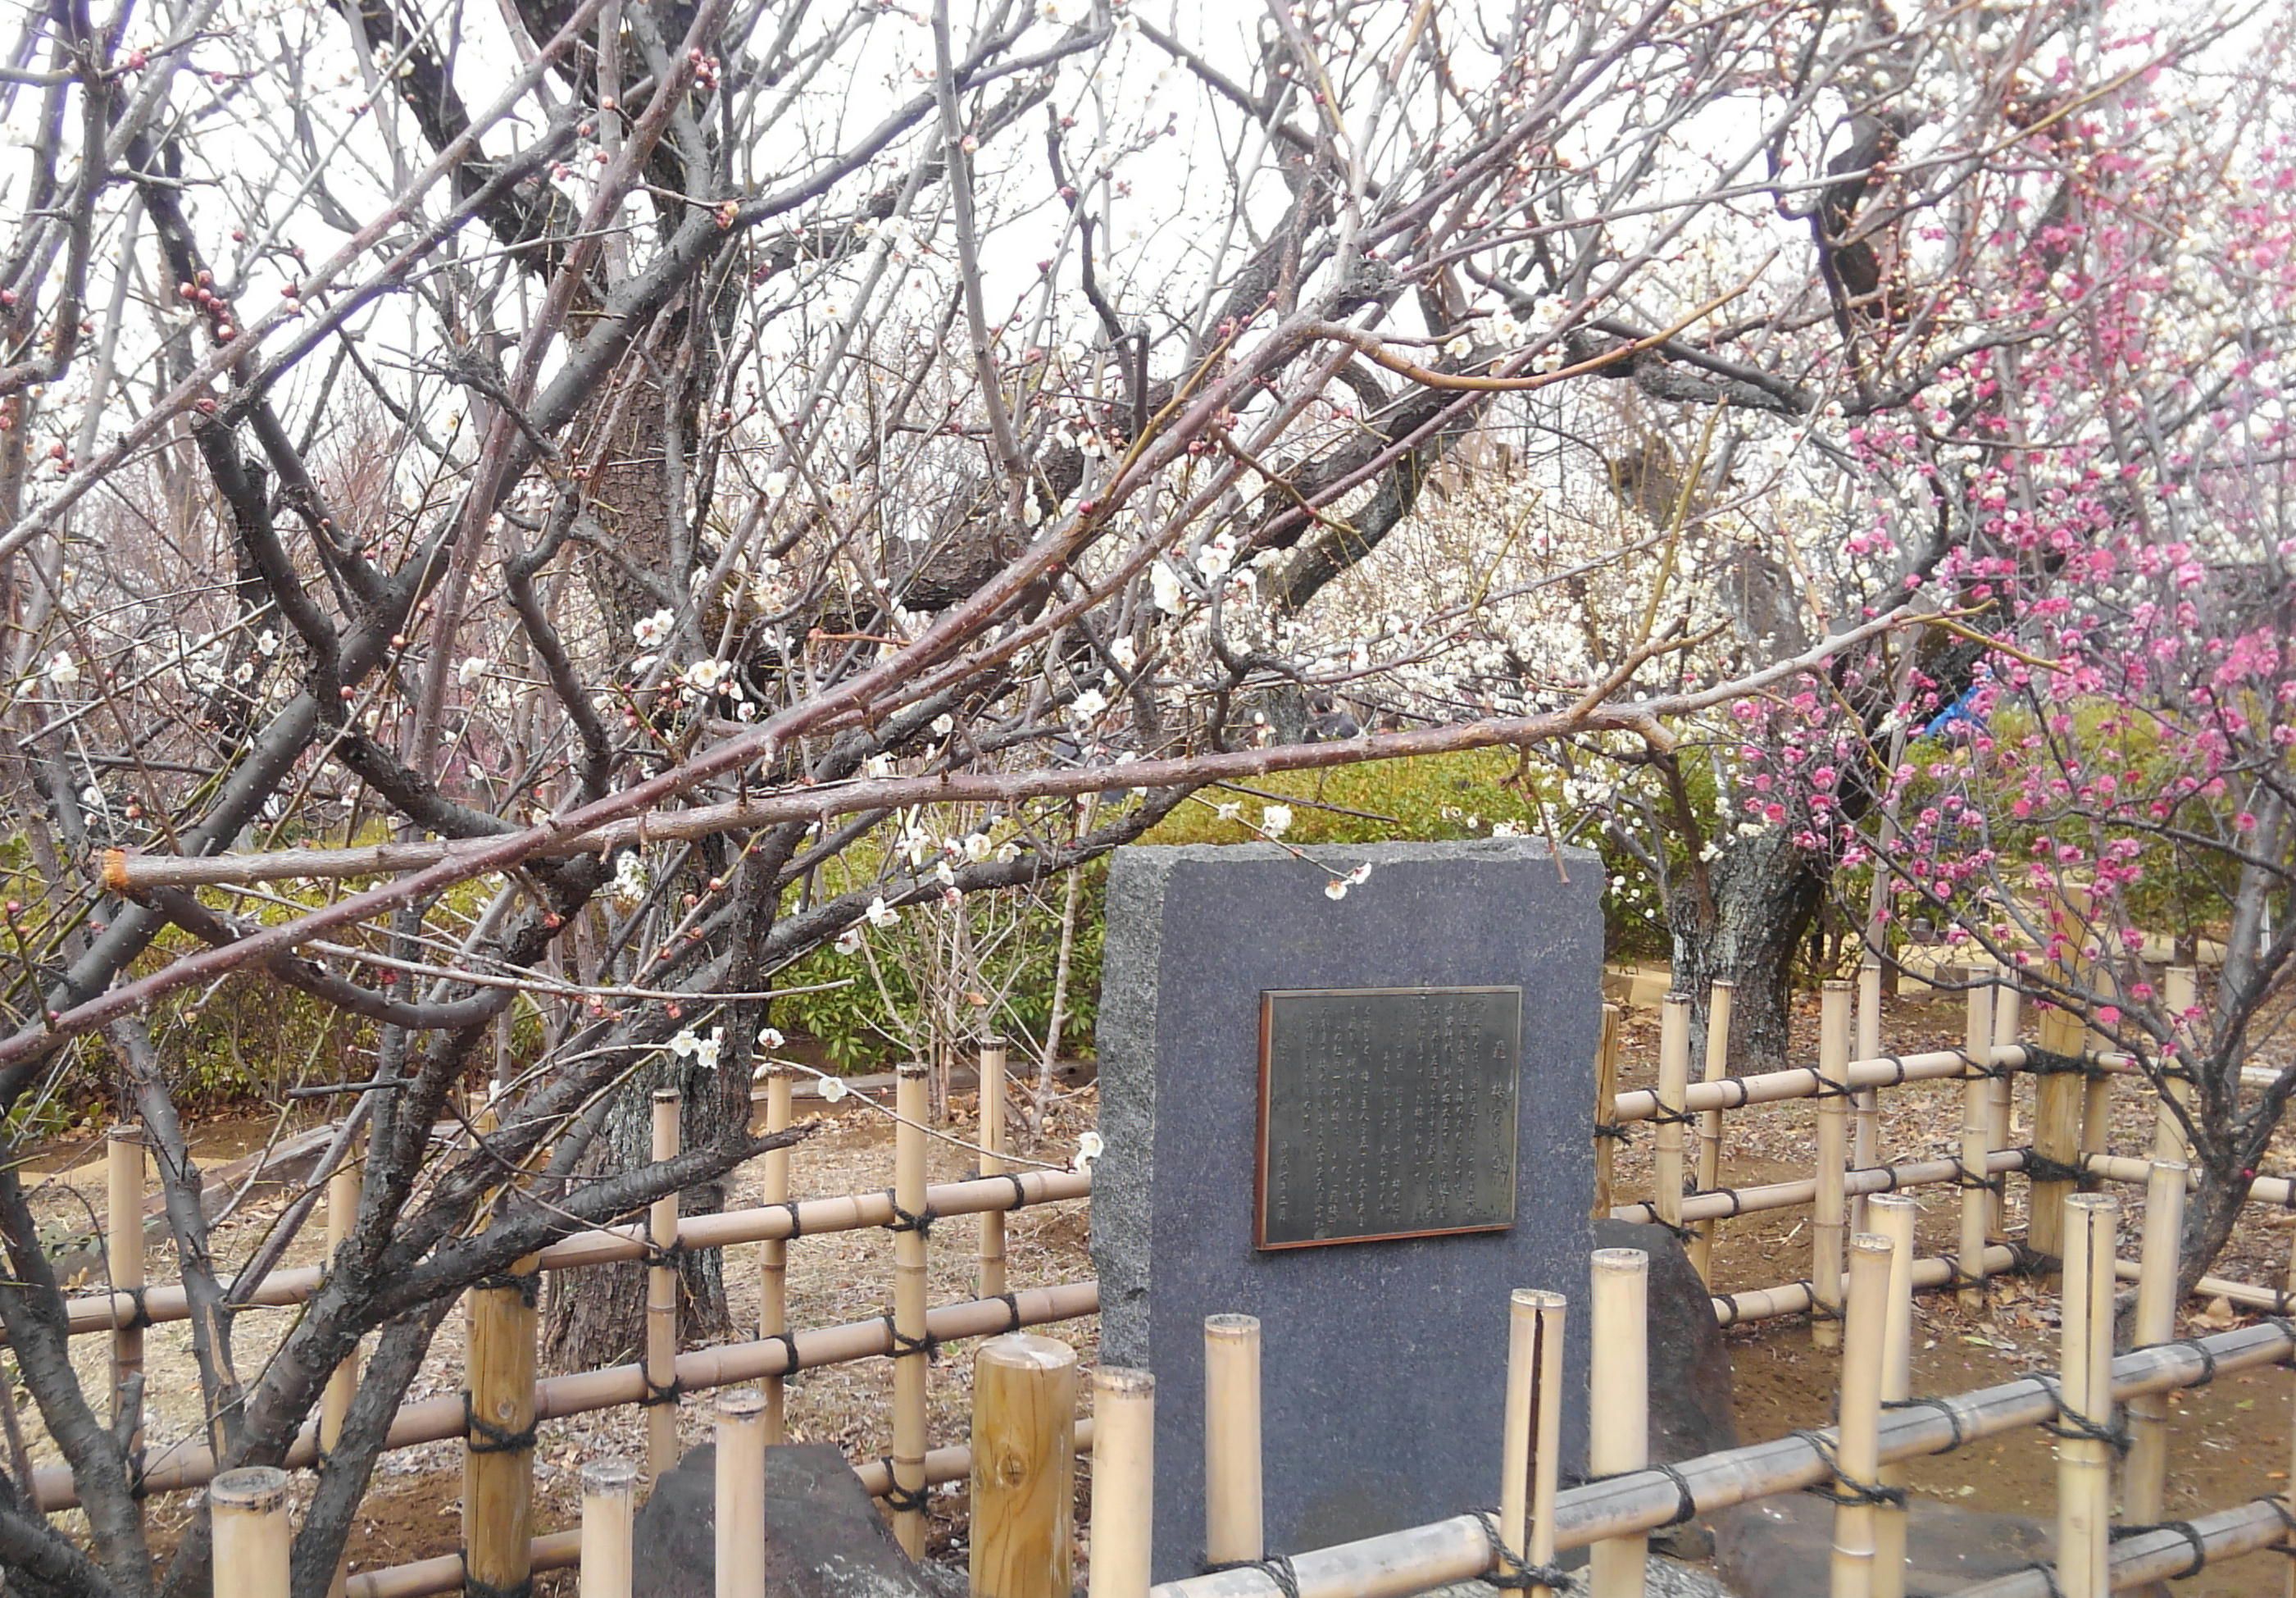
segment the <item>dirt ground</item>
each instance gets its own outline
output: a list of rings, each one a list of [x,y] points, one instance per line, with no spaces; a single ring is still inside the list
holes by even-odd
[[[2227,1378],[2176,1398],[2169,1515],[2183,1517],[2285,1487],[2291,1453],[2290,1375],[2276,1370]],[[2013,1279],[1998,1284],[1983,1311],[1963,1312],[1948,1295],[1924,1294],[1916,1304],[1915,1389],[1925,1393],[1959,1393],[2055,1363],[2055,1311],[2045,1284]],[[350,1549],[352,1569],[364,1569],[451,1552],[459,1539],[460,1445],[449,1441],[384,1456]],[[1731,1329],[1737,1413],[1747,1442],[1829,1421],[1835,1357],[1813,1352],[1806,1322],[1784,1320]],[[878,1231],[811,1236],[788,1250],[791,1323],[803,1328],[865,1319],[886,1309],[890,1252]],[[1913,1465],[1915,1490],[1983,1508],[2050,1515],[2054,1502],[2052,1438],[2033,1429]],[[788,1413],[796,1439],[832,1442],[860,1461],[887,1449],[890,1363],[875,1360],[803,1373],[790,1384]],[[537,1453],[537,1527],[553,1530],[578,1519],[579,1464],[606,1453],[644,1454],[642,1414],[629,1409],[544,1423]],[[882,1189],[890,1177],[890,1122],[849,1100],[791,1161],[798,1198]],[[1816,1109],[1807,1100],[1735,1113],[1727,1121],[1722,1181],[1741,1186],[1806,1175]],[[1802,1278],[1810,1268],[1807,1208],[1725,1223],[1715,1252],[1716,1289],[1726,1292]],[[1008,1224],[1012,1286],[1028,1289],[1089,1276],[1086,1208],[1075,1204],[1018,1213]],[[1890,1160],[1947,1157],[1958,1151],[1959,1086],[1938,1082],[1883,1092],[1882,1148]],[[196,1436],[201,1418],[187,1333],[180,1322],[150,1330],[148,1435],[157,1441]],[[83,1231],[101,1215],[100,1149],[81,1142],[48,1152],[42,1218],[62,1232]],[[2284,1279],[2292,1234],[2258,1215],[2216,1267],[2219,1274],[2267,1284]],[[1890,1009],[1884,1046],[1900,1051],[1943,1046],[1960,1034],[1956,1004],[1900,1000]],[[934,1234],[930,1280],[935,1303],[970,1297],[974,1289],[972,1223],[951,1220]],[[968,1362],[955,1356],[936,1364],[930,1387],[934,1444],[963,1440],[969,1413]],[[2274,1590],[2284,1555],[2260,1554],[2216,1566],[2175,1590],[2215,1598]],[[1063,1160],[1092,1122],[1095,1099],[1088,1088],[1055,1103],[1034,1153]],[[410,1397],[457,1391],[463,1337],[457,1317],[447,1322]],[[1649,1085],[1654,1075],[1656,1013],[1636,1009],[1625,1019],[1623,1085]],[[244,1258],[278,1213],[277,1198],[252,1200],[217,1231],[218,1257]],[[1923,1253],[1952,1249],[1957,1226],[1955,1189],[1919,1189]],[[2116,1096],[2113,1148],[2132,1155],[2149,1148],[2152,1113],[2134,1082]],[[270,1134],[270,1124],[234,1120],[201,1128],[198,1152],[209,1165],[242,1154]],[[240,1369],[253,1372],[290,1324],[290,1312],[257,1310],[240,1322]],[[735,1327],[754,1328],[758,1297],[755,1249],[729,1253],[726,1272]],[[935,1552],[961,1560],[964,1495],[957,1486],[935,1495]],[[1636,1139],[1620,1156],[1619,1198],[1643,1197],[1650,1182],[1648,1139]],[[964,1148],[932,1145],[932,1181],[960,1179],[974,1157]],[[183,1522],[192,1499],[182,1494],[154,1501],[151,1518],[163,1539]],[[95,1392],[107,1359],[107,1339],[78,1339],[74,1354]],[[2236,1322],[2226,1307],[2193,1302],[2181,1331],[2205,1331]],[[1097,1324],[1090,1320],[1041,1329],[1094,1357]],[[2133,1255],[2142,1205],[2141,1189],[2124,1188],[2123,1256]],[[689,1402],[681,1422],[689,1443],[707,1437],[709,1406]],[[1797,1058],[1815,1049],[1815,1003],[1797,1017]],[[758,1202],[758,1171],[737,1173],[732,1203]],[[2022,1224],[2023,1183],[2010,1183],[2012,1230]],[[289,1250],[289,1264],[316,1262],[315,1238]],[[2015,1141],[2024,1138],[2030,1089],[2021,1087]],[[959,1100],[954,1135],[970,1136],[969,1103]],[[154,1281],[174,1275],[164,1249],[151,1260]],[[2296,1167],[2293,1148],[2271,1163],[2276,1170]]]

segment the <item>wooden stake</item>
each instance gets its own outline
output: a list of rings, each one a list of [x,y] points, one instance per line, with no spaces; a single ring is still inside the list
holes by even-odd
[[[1969,989],[1964,1048],[1969,1060],[1964,1081],[1961,1158],[1962,1174],[1960,1245],[1957,1258],[1962,1282],[1957,1297],[1964,1307],[1981,1307],[1987,1297],[1985,1250],[1988,1219],[1990,1130],[1989,1079],[1982,1071],[1989,1060],[1992,1039],[1991,987],[1981,984]]]
[[[1553,1565],[1555,1556],[1554,1507],[1558,1487],[1563,1383],[1562,1364],[1566,1298],[1559,1293],[1518,1289],[1511,1294],[1506,1400],[1504,1426],[1499,1524],[1502,1544],[1515,1565],[1538,1568]],[[1553,1587],[1535,1582],[1524,1590],[1534,1598],[1551,1598]]]
[[[647,1471],[655,1484],[674,1466],[678,1456],[678,1399],[674,1388],[679,1335],[679,1279],[673,1251],[678,1237],[679,1196],[674,1191],[655,1200],[649,1210],[649,1238],[655,1259],[647,1274],[645,1377],[651,1393],[647,1409]],[[679,1153],[681,1096],[676,1088],[655,1089],[652,1100],[652,1158],[658,1163],[673,1158]]]
[[[1648,1256],[1639,1249],[1596,1249],[1590,1257],[1592,1277],[1589,1472],[1597,1478],[1645,1468],[1648,1446],[1647,1339]],[[1590,1598],[1643,1598],[1648,1554],[1647,1533],[1638,1532],[1595,1543],[1590,1551]]]
[[[269,1467],[245,1467],[221,1472],[208,1488],[212,1535],[213,1591],[228,1598],[289,1598],[291,1531],[287,1507],[287,1478],[283,1470]]]
[[[109,1129],[106,1142],[107,1191],[106,1260],[112,1289],[139,1298],[147,1281],[144,1215],[147,1164],[146,1146],[139,1127],[123,1124]],[[140,1383],[144,1371],[144,1335],[141,1325],[119,1328],[112,1333],[111,1415],[116,1431],[134,1386],[138,1389],[134,1401],[141,1411]],[[139,1419],[128,1448],[132,1456],[141,1451],[142,1429]]]
[[[1859,967],[1851,1058],[1861,1061],[1880,1058],[1882,1052],[1881,1038],[1882,968],[1879,960],[1869,957]],[[1854,1099],[1850,1164],[1853,1169],[1866,1169],[1881,1164],[1879,1139],[1879,1088],[1869,1086],[1857,1090]],[[1847,1222],[1853,1234],[1868,1231],[1866,1194],[1851,1197]]]
[[[582,1467],[580,1477],[582,1494],[579,1598],[631,1598],[635,1492],[639,1472],[634,1462],[619,1457],[590,1462]]]
[[[1688,1083],[1691,1000],[1688,994],[1677,993],[1667,995],[1662,1003],[1658,1091],[1660,1109],[1656,1125],[1654,1165],[1655,1204],[1659,1223],[1681,1236],[1685,1166],[1685,1119],[1684,1108]]]
[[[1074,1426],[1077,1389],[1077,1352],[1066,1343],[1036,1334],[1014,1333],[991,1339],[976,1355],[973,1388],[970,1581],[972,1598],[1069,1598],[1072,1589]]]
[[[512,1267],[512,1279],[504,1284],[474,1288],[466,1294],[466,1413],[463,1509],[467,1591],[474,1598],[521,1589],[531,1577],[532,1460],[537,1408],[537,1264],[531,1255]]]
[[[2140,1347],[2172,1341],[2188,1166],[2178,1161],[2155,1160],[2147,1184],[2140,1255],[2140,1273],[2131,1346]],[[2165,1392],[2132,1396],[2127,1406],[2130,1444],[2124,1468],[2122,1499],[2124,1517],[2134,1524],[2156,1524],[2164,1519],[2167,1465],[2169,1401]]]
[[[331,1175],[327,1183],[326,1234],[330,1262],[336,1260],[352,1232],[361,1196],[361,1177],[358,1166],[348,1156]],[[331,1375],[322,1400],[318,1439],[322,1457],[332,1453],[339,1442],[349,1405],[357,1388],[359,1358],[356,1347]],[[343,1562],[340,1558],[330,1588],[331,1598],[341,1598],[345,1580]]]
[[[766,1400],[756,1388],[739,1388],[721,1391],[715,1399],[714,1529],[716,1598],[765,1598]]]
[[[1918,1204],[1909,1195],[1891,1193],[1871,1197],[1867,1208],[1875,1232],[1887,1239],[1890,1248],[1887,1319],[1884,1325],[1879,1396],[1883,1405],[1900,1404],[1910,1396],[1913,1280]],[[1906,1512],[1901,1505],[1878,1505],[1874,1527],[1874,1598],[1904,1598],[1906,1564]],[[1881,1465],[1875,1479],[1884,1487],[1904,1489],[1907,1474],[1903,1464]]]
[[[1835,1462],[1844,1500],[1836,1504],[1832,1552],[1832,1598],[1872,1598],[1877,1551],[1875,1502],[1858,1496],[1859,1487],[1879,1488],[1879,1422],[1892,1246],[1888,1237],[1861,1233],[1850,1240]]]
[[[1260,1323],[1255,1316],[1216,1314],[1205,1319],[1205,1544],[1207,1562],[1213,1565],[1255,1561],[1264,1557],[1261,1425]]]
[[[2113,1269],[2119,1205],[2109,1194],[2075,1194],[2066,1200],[2060,1379],[2063,1424],[2104,1432],[2111,1423]],[[2073,1432],[2058,1440],[2058,1586],[2066,1598],[2106,1598],[2110,1589],[2109,1548],[2112,1450],[2104,1438]]]
[[[928,1067],[922,1061],[900,1065],[896,1073],[895,1228],[894,1240],[893,1324],[894,1334],[891,1470],[895,1490],[893,1523],[897,1541],[914,1561],[922,1558],[926,1536],[927,1377],[930,1348],[927,1340],[926,1163]]]
[[[2162,997],[2174,1042],[2170,1064],[2175,1067],[2158,1108],[2152,1160],[2194,1164],[2194,1149],[2170,1101],[2184,1106],[2188,1114],[2194,1101],[2194,1083],[2188,1073],[2196,1053],[2188,1045],[2189,1031],[2183,1018],[2195,1007],[2197,997],[2197,973],[2193,967],[2173,967],[2165,973]]]
[[[1615,1116],[1618,1091],[1620,1006],[1607,1003],[1603,1006],[1602,1026],[1595,1064],[1595,1098],[1593,1124],[1595,1130],[1595,1186],[1593,1215],[1595,1219],[1607,1218],[1612,1207],[1615,1186],[1615,1152],[1619,1140]]]
[[[1848,1154],[1846,1077],[1849,1060],[1851,993],[1848,983],[1831,979],[1823,985],[1819,1052],[1816,1184],[1813,1220],[1812,1346],[1826,1350],[1841,1347],[1841,1273],[1847,1216],[1844,1182]]]
[[[1094,1424],[1091,1475],[1091,1553],[1088,1598],[1147,1598],[1150,1589],[1153,1512],[1154,1378],[1147,1371],[1103,1365],[1093,1372]]]
[[[1710,987],[1708,1026],[1702,1078],[1708,1083],[1720,1082],[1728,1076],[1728,1049],[1735,985],[1728,980],[1717,980]],[[1720,1185],[1720,1150],[1724,1112],[1718,1107],[1701,1113],[1696,1182],[1699,1191],[1711,1191]],[[1691,1246],[1691,1258],[1702,1281],[1711,1281],[1711,1258],[1720,1223],[1718,1217],[1698,1223],[1697,1234]]]
[[[759,1244],[760,1289],[759,1337],[767,1339],[787,1334],[787,1239],[775,1237]],[[775,1062],[767,1066],[766,1124],[767,1133],[786,1131],[792,1122],[792,1071],[786,1066]],[[791,1151],[785,1148],[769,1151],[763,1158],[763,1202],[769,1207],[791,1202]],[[766,1404],[765,1429],[768,1446],[786,1441],[784,1378],[775,1375],[763,1379],[759,1388]]]
[[[2039,1075],[2036,1084],[2032,1141],[2036,1156],[2052,1171],[2072,1168],[2079,1155],[2082,1108],[2082,1079],[2076,1071],[2051,1069]],[[2043,1256],[2055,1258],[2063,1255],[2063,1202],[2076,1189],[2070,1180],[2053,1174],[2034,1179],[2029,1194],[2028,1247]],[[2078,1019],[2062,1007],[2051,1007],[2041,1017],[2039,1047],[2050,1056],[2079,1056],[2081,1028]]]
[[[1001,1174],[1008,1168],[1001,1155],[1005,1147],[1004,1121],[1008,1050],[1004,1038],[994,1036],[983,1040],[980,1051],[979,1075],[979,1141],[983,1151],[980,1158],[980,1174],[984,1177]],[[1005,1237],[1007,1214],[1002,1210],[986,1210],[979,1215],[979,1297],[996,1297],[1007,1290]]]

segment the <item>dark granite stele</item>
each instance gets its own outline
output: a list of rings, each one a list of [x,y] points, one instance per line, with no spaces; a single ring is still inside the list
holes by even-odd
[[[1526,838],[1291,850],[1267,844],[1123,848],[1111,860],[1098,1031],[1103,1154],[1095,1167],[1091,1247],[1101,1288],[1103,1361],[1149,1369],[1158,1378],[1154,1575],[1159,1581],[1193,1573],[1202,1562],[1202,1318],[1211,1313],[1252,1314],[1263,1322],[1265,1527],[1270,1553],[1293,1553],[1494,1505],[1497,1498],[1508,1298],[1513,1288],[1558,1289],[1570,1297],[1563,1470],[1583,1462],[1594,1058],[1600,1040],[1603,869],[1596,855]],[[1260,994],[1281,989],[1504,986],[1522,990],[1516,1221],[1505,1231],[1266,1252],[1253,1248]],[[1365,863],[1372,874],[1335,902],[1325,883]]]

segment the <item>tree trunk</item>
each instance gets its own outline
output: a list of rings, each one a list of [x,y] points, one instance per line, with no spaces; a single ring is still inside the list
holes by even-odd
[[[1729,1062],[1733,1075],[1780,1069],[1787,1064],[1791,981],[1797,949],[1824,899],[1824,885],[1806,853],[1793,846],[1780,828],[1728,847],[1710,867],[1710,903],[1690,881],[1678,882],[1666,903],[1672,942],[1673,987],[1693,996],[1693,1058],[1702,1057],[1710,984],[1718,978],[1735,984]]]
[[[652,1159],[652,1094],[658,1087],[676,1086],[682,1093],[681,1148],[691,1149],[746,1133],[750,1107],[748,1087],[738,1071],[709,1068],[667,1055],[638,1070],[621,1089],[593,1147],[582,1163],[582,1176],[592,1179],[640,1168]],[[644,1344],[645,1264],[627,1261],[576,1273],[554,1273],[547,1277],[543,1355],[554,1371],[576,1371],[627,1363],[641,1356]],[[733,1330],[719,1251],[709,1248],[680,1256],[680,1342],[725,1337]],[[714,1214],[724,1208],[727,1183],[722,1180],[683,1190],[680,1197],[680,1215]]]

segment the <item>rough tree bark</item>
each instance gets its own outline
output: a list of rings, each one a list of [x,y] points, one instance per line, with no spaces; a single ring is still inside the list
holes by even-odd
[[[1734,1075],[1777,1069],[1787,1064],[1791,975],[1801,940],[1824,898],[1826,884],[1807,852],[1794,846],[1781,828],[1727,848],[1709,868],[1703,894],[1690,875],[1675,884],[1665,903],[1672,942],[1673,986],[1693,996],[1693,1032],[1703,1039],[1711,983],[1718,979],[1734,983],[1730,1065]]]

